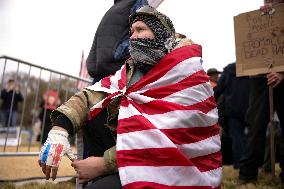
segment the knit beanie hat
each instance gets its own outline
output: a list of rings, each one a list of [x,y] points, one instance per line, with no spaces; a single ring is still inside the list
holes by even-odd
[[[171,42],[172,43],[175,38],[174,33],[175,35],[175,30],[171,20],[165,15],[159,12],[155,9],[152,7],[148,5],[146,5],[137,10],[134,14],[131,15],[129,19],[130,23],[130,25],[137,21],[142,21],[152,30],[155,35],[156,40],[167,44]]]

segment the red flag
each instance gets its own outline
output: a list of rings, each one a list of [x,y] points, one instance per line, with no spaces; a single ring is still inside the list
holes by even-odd
[[[90,77],[87,70],[85,57],[84,56],[84,51],[82,51],[82,53],[80,67],[79,77],[85,79],[89,79]],[[81,80],[77,82],[77,88],[80,90],[90,85],[90,83],[85,81],[81,81]]]

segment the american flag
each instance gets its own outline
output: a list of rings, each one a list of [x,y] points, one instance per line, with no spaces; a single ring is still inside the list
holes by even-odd
[[[213,95],[213,91],[208,78],[202,67],[201,62],[202,51],[200,45],[192,45],[179,48],[166,55],[158,64],[136,83],[126,89],[126,66],[123,66],[116,74],[103,79],[94,85],[87,88],[97,91],[103,91],[109,94],[107,97],[93,107],[90,112],[90,116],[96,116],[99,111],[111,100],[119,96],[122,98],[118,116],[117,141],[116,147],[117,153],[117,162],[119,171],[120,179],[124,189],[139,189],[144,188],[151,189],[156,188],[163,189],[220,188],[222,170],[218,118],[216,104]]]
[[[90,77],[87,70],[86,61],[84,55],[84,51],[82,51],[80,66],[79,77],[85,79],[89,79]],[[90,83],[85,81],[79,80],[77,82],[77,88],[80,90],[90,85]]]

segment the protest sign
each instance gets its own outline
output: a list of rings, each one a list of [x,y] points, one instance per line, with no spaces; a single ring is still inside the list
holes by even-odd
[[[261,11],[259,10],[243,13],[239,15],[234,17],[235,40],[236,50],[236,54],[237,76],[243,76],[263,74],[267,73],[272,70],[278,72],[284,71],[284,4],[274,5],[275,12],[273,14],[269,14],[261,15]],[[272,65],[272,69],[270,71],[269,66]]]

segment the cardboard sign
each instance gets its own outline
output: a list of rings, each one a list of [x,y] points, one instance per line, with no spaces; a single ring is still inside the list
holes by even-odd
[[[284,70],[284,4],[279,4],[274,6],[275,12],[270,15],[261,15],[261,11],[257,10],[245,13],[239,15],[234,17],[235,40],[236,50],[236,62],[237,76],[243,76],[263,74],[267,73],[270,71],[269,67],[272,63],[272,71],[283,72]]]

